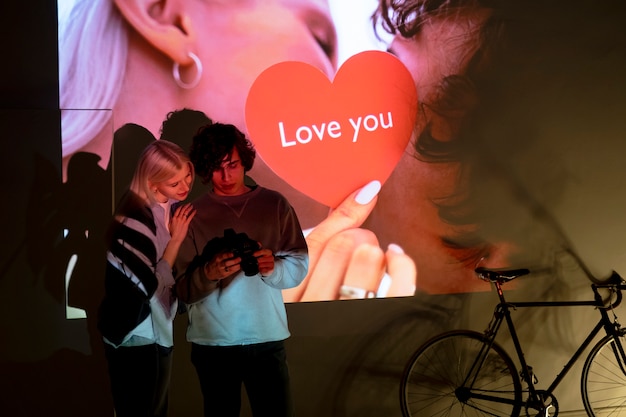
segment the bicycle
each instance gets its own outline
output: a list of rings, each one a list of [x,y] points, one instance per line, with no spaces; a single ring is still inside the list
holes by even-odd
[[[452,416],[519,416],[523,408],[528,416],[554,417],[558,415],[558,403],[553,391],[603,328],[607,334],[593,346],[584,363],[580,389],[585,410],[590,417],[618,416],[620,411],[626,413],[626,354],[624,350],[624,337],[626,330],[621,328],[614,310],[622,301],[622,290],[626,289],[626,282],[615,272],[604,282],[591,284],[594,300],[581,301],[507,302],[501,285],[531,272],[527,269],[500,270],[476,268],[478,277],[493,284],[500,300],[485,333],[468,330],[454,330],[438,335],[428,341],[413,354],[403,373],[400,392],[402,412],[405,417]],[[600,320],[546,390],[536,388],[537,380],[526,360],[511,315],[512,310],[531,307],[561,307],[566,306],[593,306],[600,312]],[[521,371],[517,370],[511,357],[495,340],[503,322],[506,323]],[[608,299],[601,295],[608,290]]]

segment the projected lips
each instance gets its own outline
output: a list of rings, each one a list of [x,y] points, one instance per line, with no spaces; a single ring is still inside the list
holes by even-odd
[[[353,56],[342,65],[332,82],[317,68],[301,62],[282,62],[269,68],[259,75],[250,89],[246,104],[246,120],[248,132],[259,154],[272,170],[295,188],[319,202],[334,208],[354,191],[373,180],[386,181],[401,157],[410,138],[416,116],[417,94],[411,75],[401,62],[391,54],[378,51],[366,51]]]

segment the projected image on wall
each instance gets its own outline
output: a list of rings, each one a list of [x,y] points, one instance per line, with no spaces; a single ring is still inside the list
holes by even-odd
[[[434,295],[488,290],[489,286],[475,277],[476,266],[509,267],[520,246],[474,190],[478,182],[498,188],[499,175],[481,169],[482,120],[474,120],[481,94],[495,103],[498,99],[484,82],[500,70],[493,54],[501,52],[491,29],[501,23],[479,4],[432,4],[428,2],[329,1],[187,2],[144,10],[134,2],[59,0],[59,42],[61,105],[64,165],[80,151],[99,155],[99,167],[111,173],[112,208],[129,180],[122,167],[133,166],[137,151],[121,152],[133,138],[128,126],[145,130],[155,139],[169,139],[188,149],[196,130],[210,121],[235,125],[249,137],[258,152],[255,164],[246,175],[247,182],[280,191],[294,208],[307,237],[310,259],[308,276],[302,284],[283,293],[286,302],[410,296],[417,291]],[[68,109],[111,109],[106,118]],[[210,188],[196,181],[189,202]],[[124,142],[104,126],[112,122],[114,133],[126,129]]]

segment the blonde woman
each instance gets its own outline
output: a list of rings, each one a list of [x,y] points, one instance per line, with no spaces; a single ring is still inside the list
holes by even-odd
[[[194,176],[194,170],[186,154],[178,145],[162,140],[149,144],[140,156],[129,190],[118,207],[110,232],[105,279],[105,297],[100,307],[98,326],[103,336],[115,410],[118,417],[166,416],[173,347],[173,320],[177,310],[178,302],[173,291],[174,280],[172,267],[195,211],[189,203],[174,208],[175,204],[187,198]]]

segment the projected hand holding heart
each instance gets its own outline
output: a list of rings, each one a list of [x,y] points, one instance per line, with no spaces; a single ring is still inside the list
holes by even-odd
[[[355,190],[374,180],[385,182],[403,154],[415,123],[417,95],[412,77],[404,65],[391,54],[377,51],[367,51],[349,58],[340,69],[332,82],[318,69],[302,62],[283,62],[266,69],[252,85],[246,103],[246,121],[249,134],[259,154],[273,171],[295,188],[317,201],[334,208]]]
[[[369,51],[352,56],[340,69],[332,82],[317,69],[301,62],[285,62],[274,65],[263,72],[251,87],[246,104],[246,119],[248,132],[259,154],[270,168],[292,186],[312,198],[336,210],[307,236],[310,260],[308,277],[298,288],[284,292],[285,301],[311,301],[337,299],[344,288],[363,290],[368,294],[377,293],[383,273],[393,274],[389,296],[413,295],[416,274],[414,262],[397,247],[382,251],[373,233],[359,228],[375,205],[380,184],[385,182],[404,153],[415,124],[417,95],[412,77],[402,63],[389,53]],[[372,185],[376,191],[361,202],[362,196],[372,192]]]

